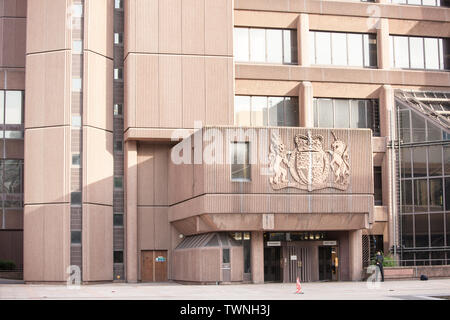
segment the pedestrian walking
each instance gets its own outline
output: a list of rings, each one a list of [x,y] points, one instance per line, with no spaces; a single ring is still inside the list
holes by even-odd
[[[377,266],[378,266],[379,270],[381,274],[382,280],[380,281],[384,282],[384,275],[383,264],[384,258],[381,252],[379,250],[376,255],[375,261]]]

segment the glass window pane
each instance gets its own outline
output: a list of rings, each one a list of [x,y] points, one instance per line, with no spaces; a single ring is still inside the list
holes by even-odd
[[[266,54],[265,33],[265,29],[250,29],[250,61],[255,62],[265,62],[266,58]]]
[[[0,124],[4,124],[4,98],[5,92],[2,90],[0,90]]]
[[[366,107],[367,117],[366,128],[369,128],[373,130],[375,129],[373,125],[373,120],[374,116],[373,111],[374,113],[374,102],[369,100],[366,100]]]
[[[299,101],[297,97],[286,97],[284,101],[284,108],[285,112],[284,119],[284,126],[298,126],[299,124],[299,115],[298,111],[299,107]]]
[[[348,34],[348,65],[351,66],[363,66],[363,48],[362,35],[360,34]]]
[[[240,126],[250,126],[251,113],[250,112],[250,96],[235,96],[234,105],[234,121],[235,125]]]
[[[426,160],[427,147],[417,147],[412,149],[413,151],[413,169],[414,177],[423,177],[427,175],[427,158]]]
[[[267,62],[276,63],[282,63],[283,61],[283,45],[282,30],[276,30],[268,29],[267,31],[266,29],[267,49]]]
[[[114,226],[123,226],[123,214],[114,214]]]
[[[234,28],[234,56],[236,61],[249,61],[249,29],[247,28]]]
[[[442,174],[442,147],[440,146],[431,146],[429,147],[428,148],[428,167],[429,175],[432,176],[441,176]]]
[[[409,58],[408,41],[408,37],[399,36],[395,36],[393,37],[394,49],[394,67],[397,68],[409,68]]]
[[[73,205],[77,205],[81,204],[82,198],[82,193],[80,192],[71,192],[71,204]]]
[[[351,116],[350,127],[353,128],[366,128],[366,116],[365,101],[363,100],[352,100],[351,103]]]
[[[316,63],[326,65],[331,64],[331,36],[329,32],[316,32],[316,48],[317,46],[316,55]]]
[[[411,177],[412,175],[411,152],[411,148],[402,148],[401,151],[401,173],[402,177]]]
[[[442,133],[441,129],[434,125],[432,122],[428,121],[427,122],[427,141],[439,141],[443,139]]]
[[[318,109],[319,127],[324,128],[333,128],[334,125],[333,120],[333,107],[332,100],[330,99],[318,99],[317,101],[318,105]]]
[[[381,167],[374,167],[374,204],[377,205],[382,205],[382,174]]]
[[[445,146],[443,147],[444,157],[444,174],[446,175],[450,175],[450,146]]]
[[[284,41],[284,63],[298,63],[297,40],[297,32],[294,30],[285,30],[283,31]]]
[[[347,65],[347,37],[345,33],[332,33],[331,35],[332,51],[332,64],[335,65]]]
[[[411,68],[423,69],[424,67],[423,45],[423,38],[412,37],[408,39],[410,43],[411,61]]]
[[[428,214],[417,214],[419,215],[415,215],[415,238],[416,244],[415,242],[416,247],[428,247],[429,245],[428,228]]]
[[[281,126],[284,122],[284,98],[282,97],[269,97],[268,100],[268,105],[269,111],[268,109],[269,117],[269,126]]]
[[[414,246],[413,241],[413,215],[402,215],[402,244],[406,247],[412,247]]]
[[[449,246],[450,246],[450,213],[446,213],[446,241],[447,241],[446,245]],[[447,254],[448,263],[450,264],[450,251],[448,251]]]
[[[249,142],[232,142],[231,145],[231,161],[232,159],[231,168],[231,176],[232,180],[250,180],[250,176],[249,153]]]
[[[314,127],[318,127],[318,111],[317,109],[318,99],[313,99],[313,105],[314,121]]]
[[[6,111],[5,124],[22,124],[22,91],[6,91]]]
[[[74,244],[81,244],[81,231],[71,231],[71,243]]]
[[[24,132],[22,131],[5,131],[5,139],[23,139],[24,137]]]
[[[4,166],[5,170],[2,179],[3,184],[2,189],[2,193],[11,194],[18,193],[22,193],[22,164],[20,161],[12,160],[8,160],[4,162]]]
[[[415,212],[427,212],[428,210],[428,203],[427,198],[428,200],[427,185],[427,180],[425,179],[421,179],[419,180],[414,180],[414,186],[415,184],[414,193],[414,206]]]
[[[261,97],[255,96],[251,98],[251,126],[267,126],[268,121],[267,120],[267,97]]]
[[[335,101],[334,99],[335,105],[335,128],[349,128],[350,124],[349,100],[340,99],[336,99]]]
[[[403,180],[402,183],[402,200],[401,198],[402,204],[402,212],[405,213],[412,213],[413,211],[412,204],[413,206],[412,195],[412,180]]]
[[[439,69],[439,54],[438,39],[428,38],[424,38],[425,50],[425,65],[426,69]]]
[[[123,263],[124,259],[123,261],[123,251],[114,251],[113,258],[114,263]]]
[[[412,136],[413,142],[423,142],[426,140],[425,137],[425,119],[414,112],[411,112],[411,122]]]
[[[440,178],[436,179],[430,179],[429,181],[429,185],[430,191],[429,189],[430,199],[430,211],[442,211],[444,210],[443,197],[443,189],[442,180],[443,179]]]
[[[376,67],[377,65],[377,42],[376,35],[374,34],[367,34],[363,36],[364,42],[364,53],[365,59],[364,66],[367,67]]]
[[[309,45],[310,53],[309,51],[310,57],[310,64],[316,64],[315,49],[315,32],[309,32]]]
[[[230,249],[227,248],[225,249],[226,248],[222,249],[222,259],[223,257],[222,262],[225,263],[230,263]]]
[[[411,132],[410,125],[410,110],[400,110],[399,115],[399,122],[401,139],[404,143],[408,143],[412,141],[410,136]]]

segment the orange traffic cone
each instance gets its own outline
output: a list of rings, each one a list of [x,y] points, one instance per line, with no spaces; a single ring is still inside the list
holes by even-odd
[[[296,291],[297,294],[304,294],[304,292],[302,292],[301,285],[299,279],[299,277],[297,277],[296,286],[297,290]]]

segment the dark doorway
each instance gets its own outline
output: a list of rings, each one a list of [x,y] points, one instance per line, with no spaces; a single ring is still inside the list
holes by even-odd
[[[339,277],[339,263],[337,247],[331,246],[319,246],[319,281],[337,281]]]
[[[264,250],[264,282],[282,282],[281,261],[281,247],[265,247]]]

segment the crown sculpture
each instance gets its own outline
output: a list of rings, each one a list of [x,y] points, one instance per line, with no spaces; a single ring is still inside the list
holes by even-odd
[[[331,145],[331,150],[323,151],[324,139],[322,135],[312,135],[311,131],[308,131],[306,136],[301,134],[297,134],[294,139],[296,148],[291,151],[287,150],[279,134],[274,131],[271,136],[271,141],[269,157],[270,163],[270,172],[274,174],[268,179],[273,189],[277,190],[290,187],[310,191],[328,188],[333,188],[341,190],[346,190],[349,184],[350,170],[348,151],[347,145],[336,137],[335,133],[331,132],[335,140]],[[331,171],[333,176],[329,177]]]

